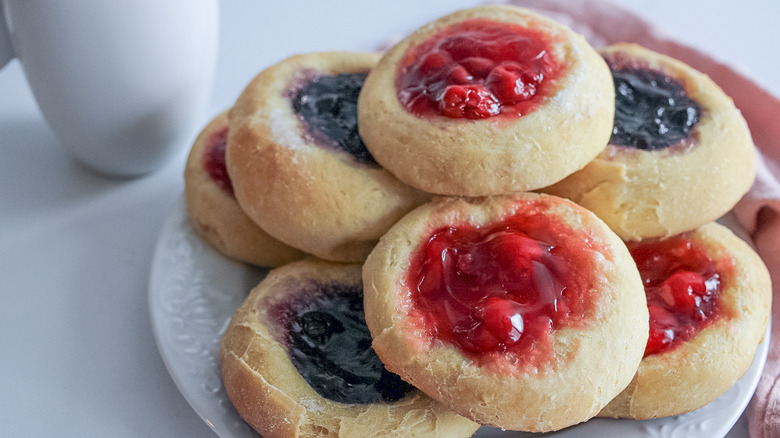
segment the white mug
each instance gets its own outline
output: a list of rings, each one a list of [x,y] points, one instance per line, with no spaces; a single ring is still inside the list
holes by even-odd
[[[18,58],[28,83],[45,120],[61,143],[81,162],[105,174],[130,177],[142,175],[157,169],[183,146],[199,122],[210,95],[215,65],[218,39],[218,0],[0,0],[0,69],[13,57]]]

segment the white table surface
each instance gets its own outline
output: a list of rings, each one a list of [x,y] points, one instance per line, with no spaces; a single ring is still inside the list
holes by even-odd
[[[14,60],[0,74],[0,306],[0,437],[211,437],[215,435],[187,404],[169,376],[155,346],[148,313],[147,289],[150,261],[159,229],[183,190],[183,167],[189,145],[183,143],[181,153],[159,170],[141,179],[118,180],[96,175],[73,161],[56,141],[38,111],[19,64]],[[221,6],[221,42],[212,98],[202,123],[231,104],[249,80],[264,67],[296,52],[331,50],[371,50],[389,37],[403,35],[421,23],[477,1],[455,0],[398,0],[382,2],[224,0]],[[780,25],[780,2],[773,0],[622,0],[618,2],[667,27],[672,36],[738,66],[775,94],[780,96]],[[748,436],[742,419],[728,436],[734,438]]]

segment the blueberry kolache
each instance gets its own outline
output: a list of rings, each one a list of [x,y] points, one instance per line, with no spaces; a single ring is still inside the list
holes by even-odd
[[[629,243],[629,248],[642,276],[646,291],[650,318],[650,333],[644,357],[631,384],[602,410],[599,416],[639,419],[658,418],[686,413],[706,405],[727,391],[749,368],[756,350],[766,331],[771,305],[771,282],[767,269],[758,255],[743,241],[722,225],[710,222],[695,230],[667,238]]]
[[[364,53],[326,52],[292,56],[264,70],[253,79],[238,98],[229,114],[230,130],[227,149],[227,166],[239,203],[251,218],[270,234],[293,247],[327,260],[346,262],[361,262],[384,231],[409,210],[429,199],[428,195],[401,182],[376,163],[360,137],[357,124],[357,99],[366,75],[379,59],[379,54]]]
[[[604,149],[610,136],[614,114],[614,89],[606,63],[584,39],[567,27],[528,10],[510,6],[490,5],[459,11],[423,26],[388,51],[369,75],[361,92],[358,108],[361,135],[374,158],[402,181],[428,192],[445,195],[481,196],[539,189],[549,185],[580,169]]]
[[[234,315],[221,340],[220,355],[225,388],[233,404],[244,419],[265,438],[312,437],[470,437],[480,425],[454,413],[387,370],[371,348],[371,337],[363,317],[363,298],[360,265],[331,263],[313,258],[292,263],[272,271],[252,291]]]
[[[542,191],[571,199],[596,213],[625,240],[632,241],[669,236],[694,229],[726,214],[750,188],[756,173],[756,153],[747,124],[729,97],[708,77],[680,61],[633,44],[616,44],[601,51],[612,71],[616,90],[616,111],[613,133],[608,147],[583,169]]]
[[[269,235],[245,214],[239,205],[233,193],[233,186],[225,166],[225,153],[228,130],[228,118],[226,110],[212,119],[202,130],[192,145],[185,168],[184,176],[186,208],[193,228],[201,238],[226,257],[242,262],[265,267],[276,267],[303,258],[304,253],[283,243]]]
[[[512,430],[539,432],[558,430],[590,419],[629,384],[643,355],[648,336],[648,311],[641,280],[625,244],[594,214],[568,200],[548,195],[522,193],[511,195],[476,198],[441,197],[414,210],[389,230],[368,258],[363,268],[366,321],[373,337],[373,347],[387,368],[435,399],[480,424]]]

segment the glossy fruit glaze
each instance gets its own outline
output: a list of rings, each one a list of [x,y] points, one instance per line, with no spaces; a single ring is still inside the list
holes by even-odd
[[[646,150],[662,149],[685,142],[685,147],[693,143],[692,135],[701,116],[701,108],[687,93],[682,83],[663,72],[637,62],[628,62],[618,55],[606,58],[613,74],[616,94],[616,104],[615,121],[610,144]]]
[[[636,263],[644,283],[650,316],[650,335],[644,356],[668,351],[693,337],[724,314],[719,300],[723,290],[724,275],[728,275],[730,264],[726,261],[716,261],[711,259],[705,251],[683,235],[662,240],[643,243],[628,243],[629,249]]]
[[[295,90],[292,96],[292,106],[296,113],[302,119],[304,127],[312,138],[323,145],[336,147],[350,154],[360,163],[376,165],[375,161],[363,142],[358,131],[357,104],[358,97],[366,77],[367,73],[348,73],[350,74],[319,75],[307,80]]]
[[[556,330],[568,327],[587,328],[597,315],[600,296],[596,286],[604,260],[613,260],[613,253],[584,229],[575,230],[547,211],[544,201],[529,201],[519,205],[515,214],[496,223],[483,226],[459,224],[434,230],[413,255],[408,281],[412,288],[412,301],[419,323],[430,337],[455,345],[466,355],[483,363],[494,353],[509,354],[530,367],[542,368],[554,362],[550,335]]]
[[[557,80],[563,69],[553,54],[551,37],[542,30],[482,19],[471,19],[448,26],[418,45],[408,48],[401,61],[396,81],[397,95],[400,103],[406,110],[419,117],[441,115],[451,118],[481,119],[499,115],[518,117],[531,112],[540,105],[544,97],[554,94]]]
[[[396,401],[415,389],[385,368],[371,346],[372,339],[365,322],[363,303],[362,287],[339,284],[322,284],[312,282],[294,286],[297,290],[290,299],[274,306],[270,313],[282,330],[291,360],[300,374],[319,395],[327,399],[343,403],[368,403]]]
[[[232,183],[227,172],[225,156],[228,131],[228,126],[222,128],[214,131],[208,138],[205,146],[203,150],[202,163],[204,169],[213,181],[222,189],[232,196],[234,195]]]

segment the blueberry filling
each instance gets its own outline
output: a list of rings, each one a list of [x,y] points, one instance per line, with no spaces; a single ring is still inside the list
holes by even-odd
[[[292,104],[296,113],[302,121],[307,132],[314,140],[326,145],[334,146],[348,152],[360,163],[376,165],[375,161],[363,142],[358,132],[357,103],[359,94],[367,75],[363,73],[352,73],[327,76],[318,76],[308,81],[292,94]]]
[[[614,126],[610,144],[626,146],[644,150],[654,150],[666,148],[688,139],[699,120],[701,113],[699,105],[688,96],[682,84],[662,72],[645,67],[633,66],[622,68],[611,65],[616,94],[616,109]]]
[[[397,401],[415,388],[386,369],[370,345],[372,339],[364,318],[362,287],[339,284],[320,284],[311,282],[298,287],[299,293],[289,300],[276,305],[272,312],[286,337],[285,341],[291,360],[301,375],[320,396],[337,402],[355,404]]]

